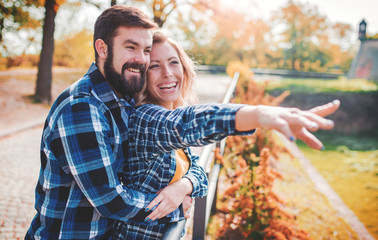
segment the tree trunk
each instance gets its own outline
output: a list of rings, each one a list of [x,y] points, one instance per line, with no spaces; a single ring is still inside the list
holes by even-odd
[[[54,22],[56,14],[55,5],[56,5],[55,0],[45,0],[45,16],[43,28],[43,32],[42,49],[40,55],[36,85],[35,96],[36,99],[48,104],[51,102],[51,93],[52,73],[52,69],[54,46],[54,38],[55,22]]]

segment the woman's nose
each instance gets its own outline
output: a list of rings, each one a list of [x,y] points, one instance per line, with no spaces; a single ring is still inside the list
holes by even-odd
[[[163,66],[163,68],[162,73],[164,77],[171,77],[173,75],[171,69],[167,66]]]

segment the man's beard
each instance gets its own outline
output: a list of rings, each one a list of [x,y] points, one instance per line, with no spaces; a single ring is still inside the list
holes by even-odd
[[[117,73],[114,69],[113,64],[113,56],[112,52],[109,52],[108,56],[104,64],[104,73],[106,79],[113,88],[115,90],[123,96],[127,96],[132,97],[137,93],[141,91],[145,83],[145,75],[146,67],[144,64],[140,64],[133,62],[129,62],[125,63],[122,67],[121,74]],[[129,68],[138,69],[140,70],[140,76],[134,76],[126,78],[125,74],[125,70]]]

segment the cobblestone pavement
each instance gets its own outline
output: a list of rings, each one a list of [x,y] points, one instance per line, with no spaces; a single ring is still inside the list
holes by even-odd
[[[13,239],[23,239],[34,214],[35,214],[34,206],[34,191],[38,175],[39,167],[39,146],[42,125],[22,132],[5,137],[0,138],[0,222],[0,240]]]
[[[34,113],[25,113],[26,121],[25,118],[17,121],[5,126],[4,122],[0,121],[3,126],[0,126],[0,226],[0,240],[10,240],[23,239],[32,219],[35,214],[34,203],[34,192],[40,168],[39,151],[43,120],[34,111],[36,110],[30,110]],[[221,101],[231,79],[225,76],[201,75],[198,82],[197,91],[201,103],[210,101],[215,102]],[[46,116],[46,110],[38,110],[40,115]],[[42,121],[36,126],[37,121]]]

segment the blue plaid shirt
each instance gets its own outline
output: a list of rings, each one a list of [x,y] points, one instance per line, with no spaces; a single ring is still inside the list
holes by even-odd
[[[128,116],[133,107],[133,102],[129,103],[117,97],[94,63],[83,78],[64,91],[54,103],[46,120],[42,135],[41,148],[41,169],[36,189],[35,206],[37,213],[24,239],[109,239],[115,220],[125,221],[136,218],[153,199],[157,194],[143,193],[120,183],[118,174],[123,168],[127,154],[125,150],[128,146]],[[183,121],[191,121],[198,125],[205,121],[211,122],[225,132],[233,132],[234,116],[236,109],[229,112],[230,116],[225,119],[214,116],[200,111],[196,112],[196,108],[191,108],[194,113],[189,117],[183,115]],[[194,132],[191,138],[196,139],[200,136],[210,136],[215,133],[203,126],[202,133]],[[175,141],[171,136],[165,136],[164,142]],[[157,127],[160,138],[164,130]],[[177,210],[169,217],[176,218]],[[186,131],[180,127],[179,132]],[[191,117],[199,118],[194,121]],[[152,107],[151,114],[155,111]],[[225,124],[226,119],[230,122]]]

